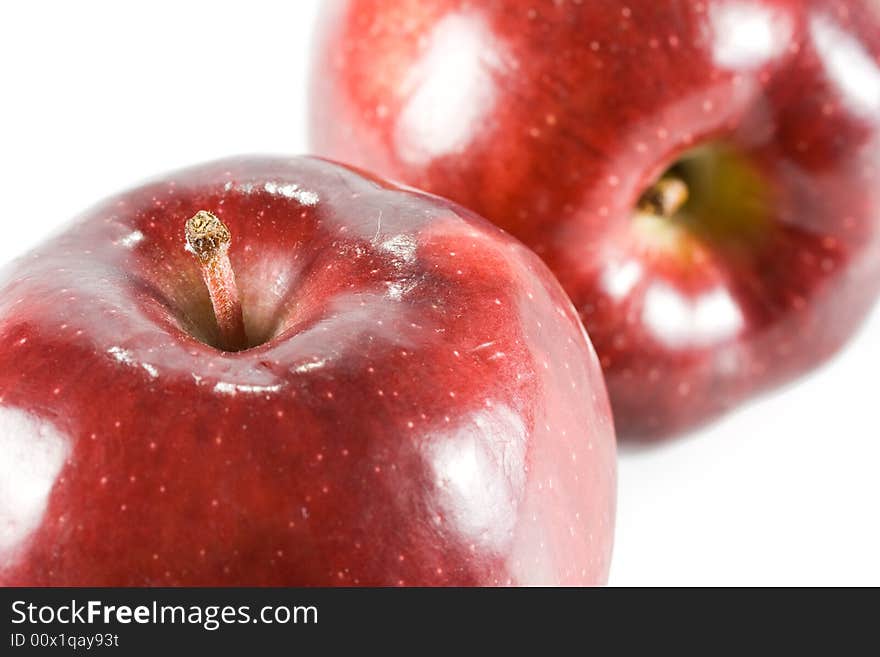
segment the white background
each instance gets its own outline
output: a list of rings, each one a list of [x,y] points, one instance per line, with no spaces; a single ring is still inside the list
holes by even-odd
[[[2,186],[0,261],[4,262],[39,242],[58,225],[101,198],[171,168],[240,152],[305,152],[306,81],[310,34],[319,1],[289,0],[277,2],[8,2],[0,10],[0,179]],[[857,338],[837,360],[794,386],[746,406],[715,425],[692,436],[649,449],[621,448],[618,527],[611,583],[620,585],[795,584],[880,584],[880,432],[876,418],[880,407],[880,312],[876,312]]]

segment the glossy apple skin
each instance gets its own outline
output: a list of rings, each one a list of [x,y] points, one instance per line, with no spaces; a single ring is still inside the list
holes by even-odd
[[[754,395],[813,368],[835,352],[857,328],[878,294],[880,273],[880,7],[860,0],[760,0],[536,2],[532,0],[434,1],[352,0],[330,3],[320,29],[313,66],[310,131],[313,150],[453,199],[517,235],[547,262],[574,301],[596,347],[605,372],[619,436],[652,439],[691,429]],[[633,209],[642,192],[684,152],[705,143],[721,143],[739,152],[764,182],[773,199],[766,216],[769,227],[754,244],[695,239],[701,258],[695,263],[657,255],[633,229]]]
[[[610,408],[597,359],[569,301],[551,273],[524,245],[451,202],[396,187],[318,158],[251,158],[221,160],[178,172],[107,200],[78,218],[59,235],[5,269],[0,292],[0,585],[411,585],[600,584],[607,578],[612,541],[615,494],[615,445]],[[261,345],[232,354],[215,350],[216,326],[195,260],[184,248],[183,223],[201,208],[218,214],[233,234],[230,256],[241,291],[248,335]]]

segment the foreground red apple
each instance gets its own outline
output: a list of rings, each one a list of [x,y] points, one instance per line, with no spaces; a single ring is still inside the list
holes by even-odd
[[[597,584],[606,580],[611,549],[615,482],[614,440],[609,407],[597,360],[565,294],[536,256],[494,227],[449,202],[392,186],[319,159],[229,159],[189,169],[110,199],[86,213],[57,237],[5,270],[0,289],[0,585],[296,585]],[[220,330],[197,260],[184,249],[184,223],[201,209],[211,211],[229,227],[216,252],[229,259],[234,275],[215,262],[218,285],[237,278],[238,294],[213,303],[244,310],[244,327]],[[201,256],[208,229],[201,213],[187,224],[187,238]],[[211,345],[250,348],[226,352]]]
[[[754,394],[809,370],[837,350],[858,326],[878,292],[880,272],[880,9],[861,0],[657,0],[536,2],[532,0],[434,1],[351,0],[333,3],[322,28],[314,63],[311,114],[312,144],[318,153],[354,163],[453,199],[472,208],[517,235],[545,259],[573,299],[601,357],[620,435],[655,437],[694,427]]]

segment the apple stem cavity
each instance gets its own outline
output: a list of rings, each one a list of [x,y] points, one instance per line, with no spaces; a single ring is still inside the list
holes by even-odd
[[[679,177],[667,173],[642,194],[638,206],[640,211],[663,218],[671,218],[684,206],[690,196],[687,184]]]
[[[209,293],[219,331],[220,348],[227,351],[237,351],[243,349],[248,345],[244,326],[241,303],[233,269],[228,254],[231,238],[230,232],[225,224],[215,215],[204,210],[198,212],[186,222],[185,233],[187,244],[199,263],[204,280]]]

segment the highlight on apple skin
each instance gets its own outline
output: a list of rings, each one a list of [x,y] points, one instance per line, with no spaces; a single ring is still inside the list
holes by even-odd
[[[837,351],[860,325],[880,288],[880,4],[863,0],[647,0],[568,2],[435,0],[431,1],[347,0],[327,4],[313,61],[310,128],[313,150],[458,201],[513,233],[543,257],[571,296],[601,358],[620,437],[654,439],[693,429],[752,396],[811,370]]]
[[[63,232],[3,269],[0,299],[0,585],[412,585],[599,584],[606,581],[611,553],[615,496],[615,435],[599,363],[569,301],[545,264],[520,243],[461,207],[318,159],[246,157],[222,160],[178,171],[104,201],[75,219]],[[230,327],[239,307],[244,331],[220,331],[206,283],[225,301]]]

